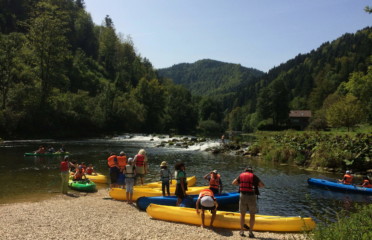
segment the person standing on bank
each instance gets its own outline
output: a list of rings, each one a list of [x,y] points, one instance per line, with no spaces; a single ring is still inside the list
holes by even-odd
[[[62,181],[61,190],[63,194],[67,194],[68,193],[68,189],[69,173],[70,165],[72,165],[69,161],[69,157],[67,156],[65,156],[63,160],[60,164],[61,176]]]
[[[185,168],[185,164],[181,162],[175,165],[176,175],[175,177],[177,182],[176,185],[175,195],[177,196],[177,201],[176,206],[179,206],[184,198],[188,195],[186,194],[187,188],[187,184]]]
[[[110,184],[110,188],[114,188],[117,187],[117,181],[120,171],[118,164],[117,154],[111,153],[109,158],[107,159],[108,161],[109,170],[111,183]]]
[[[126,190],[126,197],[128,204],[132,204],[133,202],[133,188],[135,180],[136,170],[135,165],[134,167],[134,162],[133,158],[129,158],[127,162],[127,164],[124,169],[124,173],[126,176],[125,180]]]
[[[232,185],[239,185],[240,199],[239,203],[240,219],[241,228],[240,232],[240,236],[245,236],[244,232],[244,228],[249,230],[249,237],[254,238],[253,232],[255,221],[255,215],[257,212],[257,199],[259,194],[258,187],[264,187],[264,183],[253,173],[253,169],[251,167],[247,167],[244,172],[240,174],[237,178],[233,180]],[[245,223],[245,216],[248,209],[250,216],[249,227]]]
[[[214,194],[221,194],[222,192],[222,183],[220,175],[217,170],[214,170],[204,176],[204,180],[205,179],[209,182],[209,186],[210,190],[212,190]]]
[[[134,164],[136,168],[136,173],[137,173],[136,177],[139,177],[142,185],[144,184],[144,175],[147,174],[147,155],[145,150],[144,149],[140,149],[137,155],[135,155],[134,160]]]
[[[161,167],[160,174],[160,180],[162,184],[162,193],[164,197],[165,195],[165,190],[167,191],[167,195],[170,196],[170,184],[172,180],[172,175],[170,171],[167,167],[167,162],[165,161],[163,161],[160,166]]]

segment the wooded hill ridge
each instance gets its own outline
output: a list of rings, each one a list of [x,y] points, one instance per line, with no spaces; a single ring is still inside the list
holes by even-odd
[[[248,131],[269,128],[275,129],[286,128],[289,109],[311,109],[315,114],[312,127],[320,129],[327,127],[352,126],[360,122],[371,123],[372,107],[371,95],[372,89],[371,50],[372,46],[371,27],[352,34],[347,34],[308,53],[299,55],[265,73],[238,65],[203,59],[193,64],[180,64],[167,69],[169,75],[163,74],[165,70],[155,70],[148,59],[142,57],[136,52],[134,44],[130,37],[116,32],[115,24],[108,15],[100,26],[95,25],[82,0],[24,0],[10,1],[0,0],[0,138],[69,137],[97,136],[101,134],[112,134],[124,132],[163,133],[222,134],[225,130]]]
[[[173,65],[172,67],[159,69],[157,71],[159,76],[172,79],[175,84],[179,84],[190,90],[193,95],[206,96],[210,96],[229,93],[232,92],[236,92],[243,87],[247,85],[251,81],[263,75],[262,71],[256,69],[243,67],[239,64],[226,63],[219,61],[208,59],[204,59],[191,64],[189,63],[184,63]]]

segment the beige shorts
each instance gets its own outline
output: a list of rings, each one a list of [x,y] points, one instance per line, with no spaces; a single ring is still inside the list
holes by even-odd
[[[240,193],[239,207],[239,211],[242,213],[246,213],[248,211],[251,213],[257,213],[257,195],[253,194],[252,195]]]

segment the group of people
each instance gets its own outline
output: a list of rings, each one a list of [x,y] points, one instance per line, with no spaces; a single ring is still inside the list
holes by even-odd
[[[140,149],[138,153],[132,158],[128,158],[123,150],[117,156],[115,153],[111,153],[107,160],[108,165],[109,169],[110,179],[110,188],[120,187],[122,188],[126,188],[126,193],[129,204],[132,204],[133,191],[133,187],[138,180],[142,186],[144,183],[144,175],[148,173],[147,155],[145,149]]]
[[[347,170],[344,175],[342,179],[338,180],[344,184],[353,184],[353,176],[350,170]],[[363,177],[363,181],[360,185],[361,187],[372,188],[372,181],[366,176]]]
[[[72,179],[75,181],[79,181],[85,179],[87,179],[86,174],[88,175],[92,175],[96,174],[96,173],[92,164],[86,165],[84,161],[80,164],[79,164],[75,161],[70,161],[68,156],[66,154],[60,164],[60,168],[62,181],[62,193],[67,195],[68,191],[68,184],[70,176],[72,175]]]
[[[252,167],[247,167],[239,176],[232,181],[232,184],[239,186],[240,197],[239,204],[240,218],[240,222],[241,228],[239,232],[240,236],[245,236],[244,230],[248,230],[250,239],[254,237],[253,230],[252,232],[255,222],[255,215],[258,209],[257,206],[257,200],[259,193],[258,188],[264,187],[264,183],[254,174]],[[210,223],[210,227],[213,227],[213,223],[215,219],[218,206],[218,203],[215,197],[216,194],[221,194],[222,190],[222,184],[221,177],[216,169],[204,176],[204,177],[209,183],[209,189],[205,189],[201,191],[197,200],[196,205],[196,211],[199,215],[201,208],[201,217],[202,223],[201,227],[204,228],[205,227],[204,218],[205,218],[204,211],[209,210],[212,215]],[[250,215],[249,226],[245,222],[245,216],[247,211],[249,211]]]
[[[59,153],[62,153],[67,152],[63,144],[57,151],[53,146],[44,147],[46,146],[42,145],[38,147],[38,149],[33,152],[40,154],[51,153],[61,152]]]

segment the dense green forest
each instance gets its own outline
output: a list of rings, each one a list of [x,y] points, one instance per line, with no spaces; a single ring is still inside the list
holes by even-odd
[[[134,45],[130,38],[116,32],[114,22],[107,15],[102,26],[95,25],[90,15],[85,9],[84,0],[18,0],[12,1],[0,0],[0,94],[1,98],[0,121],[0,137],[7,138],[44,136],[55,137],[84,136],[120,132],[159,132],[171,130],[175,132],[188,132],[196,129],[198,112],[195,108],[190,92],[184,88],[164,79],[159,79],[149,60],[136,53]]]
[[[215,89],[205,90],[216,85],[213,81],[221,76],[221,72],[215,70],[212,61],[203,61],[192,64],[184,64],[176,65],[170,68],[159,70],[159,75],[169,76],[177,83],[182,84],[193,92],[199,94],[205,91],[212,97],[209,101],[222,102],[218,105],[223,106],[224,118],[223,125],[230,130],[242,130],[247,132],[259,129],[282,129],[287,127],[289,110],[311,110],[314,116],[309,127],[313,129],[325,129],[329,127],[352,127],[359,123],[371,123],[372,119],[372,28],[368,27],[353,34],[345,34],[336,40],[322,44],[319,48],[307,54],[301,54],[290,60],[272,69],[267,73],[260,76],[258,71],[251,71],[252,78],[235,84],[240,90],[227,91],[238,73],[230,74],[231,78],[225,76],[226,84],[222,84]],[[213,75],[214,71],[220,76]],[[201,91],[195,89],[203,87]],[[199,67],[202,64],[204,68]]]
[[[272,69],[267,73],[233,64],[204,60],[191,64],[180,64],[167,69],[155,70],[149,60],[139,55],[130,37],[116,31],[114,21],[107,15],[100,26],[94,24],[83,0],[0,0],[0,138],[37,137],[61,137],[94,136],[121,132],[166,133],[187,133],[220,134],[226,130],[252,131],[267,128],[285,128],[289,109],[311,109],[315,115],[310,126],[317,129],[342,126],[351,127],[360,122],[371,123],[372,117],[372,73],[371,62],[372,34],[370,27],[353,34],[346,34],[333,42],[327,43],[307,54],[302,54]]]

